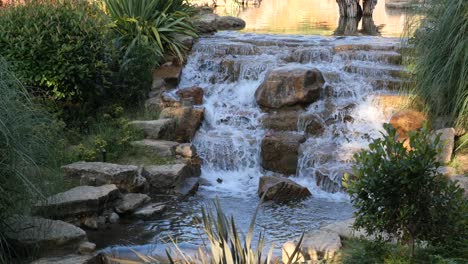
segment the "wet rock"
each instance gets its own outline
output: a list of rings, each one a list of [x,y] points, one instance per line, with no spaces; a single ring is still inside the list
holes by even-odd
[[[119,197],[120,193],[118,188],[113,184],[96,187],[90,186],[79,186],[62,193],[54,195],[36,204],[34,208],[37,214],[58,219],[63,219],[80,215],[98,215],[108,208],[113,208],[114,204]]]
[[[151,203],[135,211],[133,214],[134,217],[142,219],[149,219],[154,217],[159,216],[167,209],[166,205],[162,203]]]
[[[197,131],[201,125],[204,118],[204,108],[182,107],[179,108],[175,107],[170,107],[162,110],[160,114],[160,118],[172,118],[176,120],[175,134],[175,140],[182,143],[189,142],[193,139]]]
[[[331,193],[335,193],[341,190],[341,185],[330,177],[329,172],[326,170],[322,171],[316,171],[315,175],[316,181],[316,185],[320,187],[322,189],[326,191]]]
[[[81,185],[98,186],[109,184],[114,184],[120,189],[128,191],[132,191],[135,186],[135,181],[138,175],[138,166],[124,165],[100,162],[77,162],[69,165],[62,166],[62,170],[66,178],[73,179],[79,179]]]
[[[143,150],[146,154],[151,155],[151,154],[159,156],[168,157],[173,156],[175,155],[175,151],[176,147],[180,144],[178,142],[162,140],[155,140],[145,139],[143,140],[131,142],[131,145],[136,148]]]
[[[408,138],[408,133],[412,131],[416,131],[422,128],[425,121],[427,121],[427,117],[422,113],[418,111],[412,110],[403,110],[398,112],[392,116],[389,123],[396,129],[400,140],[404,140]]]
[[[216,25],[218,30],[239,30],[245,28],[246,24],[247,23],[243,20],[239,18],[231,16],[221,16],[216,18]]]
[[[299,257],[299,261],[304,263],[310,261],[314,262],[319,261],[333,261],[338,252],[342,246],[340,236],[336,233],[324,230],[316,230],[305,233],[302,243]],[[283,245],[282,250],[283,262],[287,264],[288,256],[292,255],[297,243],[296,241],[288,241]]]
[[[282,177],[270,176],[262,176],[259,181],[258,196],[260,197],[264,196],[264,201],[273,201],[279,203],[284,203],[292,201],[302,200],[307,198],[312,195],[308,189],[287,178]]]
[[[207,34],[216,32],[217,30],[217,19],[219,16],[215,14],[211,13],[202,13],[194,19],[193,18],[192,23],[194,27],[199,33],[203,33]]]
[[[110,213],[112,214],[109,217],[109,222],[112,224],[114,224],[118,222],[120,218],[118,214],[114,213]]]
[[[159,104],[159,108],[157,109],[163,109],[169,107],[180,107],[182,106],[182,102],[181,100],[177,95],[172,92],[167,91],[162,93],[161,92],[160,99],[158,102]]]
[[[173,190],[175,188],[186,179],[192,176],[191,173],[192,172],[190,166],[185,163],[180,163],[178,164],[167,165],[153,166],[147,166],[143,168],[142,174],[147,180],[150,186],[150,191],[157,193],[171,193]]]
[[[41,255],[64,254],[72,253],[76,251],[81,243],[87,241],[87,237],[85,231],[71,224],[58,220],[51,220],[38,217],[20,216],[10,217],[6,222],[8,227],[6,230],[5,235],[13,244],[17,250],[33,250]]]
[[[318,115],[309,113],[305,113],[299,116],[299,126],[301,130],[313,136],[321,136],[325,131],[325,122]]]
[[[265,109],[277,109],[289,107],[300,106],[304,107],[318,100],[320,96],[321,91],[324,86],[325,81],[322,73],[318,70],[313,68],[297,67],[281,67],[268,72],[264,81],[257,90],[255,94],[256,100],[259,106]]]
[[[447,164],[451,161],[454,148],[455,140],[455,129],[453,128],[445,128],[443,129],[435,130],[434,135],[439,135],[440,133],[440,141],[439,145],[441,149],[440,153],[438,153],[437,157],[437,161],[438,161],[443,164]]]
[[[105,262],[103,261],[104,257],[99,254],[95,254],[81,255],[72,254],[70,255],[56,257],[52,257],[42,258],[34,261],[30,264],[104,264]]]
[[[163,80],[167,86],[174,88],[179,84],[180,78],[182,70],[182,66],[172,63],[168,63],[170,64],[165,64],[157,68],[153,73],[153,79],[156,80]]]
[[[148,196],[149,195],[138,193],[130,193],[123,195],[122,200],[118,202],[118,203],[115,208],[116,212],[120,214],[124,214],[133,212],[133,211],[147,203],[152,199]]]
[[[97,217],[86,217],[81,220],[81,227],[95,230],[99,229],[99,225]]]
[[[262,141],[261,148],[261,152],[262,166],[264,169],[284,174],[285,175],[295,175],[298,163],[299,145],[305,141],[305,135],[289,132],[279,132],[277,133],[267,134]]]
[[[194,86],[195,87],[184,88],[177,90],[176,94],[180,97],[182,101],[186,100],[190,100],[191,101],[193,105],[199,105],[203,104],[203,101],[204,91],[202,88]]]
[[[191,143],[184,143],[177,146],[175,151],[177,155],[179,155],[185,158],[191,158],[197,156],[196,149]]]
[[[94,252],[96,248],[96,244],[89,242],[84,242],[80,244],[78,249],[78,253],[82,255],[90,254],[90,253]]]
[[[145,138],[150,139],[156,139],[173,140],[173,136],[175,128],[175,121],[172,119],[160,119],[156,120],[148,120],[140,121],[142,120],[133,121],[128,124],[140,130],[144,131]]]
[[[301,112],[295,111],[281,111],[279,112],[275,112],[269,113],[262,117],[261,121],[264,128],[279,131],[298,131],[298,117]]]
[[[175,190],[175,194],[183,198],[190,196],[195,195],[200,185],[200,178],[196,177],[192,177],[185,179],[182,183],[177,186]]]

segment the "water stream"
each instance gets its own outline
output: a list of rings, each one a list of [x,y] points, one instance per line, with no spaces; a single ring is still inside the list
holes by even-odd
[[[256,230],[265,232],[268,243],[279,245],[288,240],[299,236],[304,231],[315,229],[332,222],[352,217],[352,208],[345,193],[339,190],[343,173],[350,170],[352,155],[358,150],[367,146],[370,138],[378,137],[383,123],[389,119],[373,100],[377,95],[392,93],[386,88],[400,82],[399,74],[404,71],[398,64],[400,56],[398,52],[399,40],[394,38],[370,37],[339,37],[287,35],[268,35],[249,33],[220,32],[215,35],[201,38],[194,47],[183,72],[179,88],[197,86],[204,88],[205,121],[193,141],[203,162],[202,175],[204,182],[197,195],[182,203],[175,203],[162,219],[144,222],[129,222],[119,227],[125,235],[101,237],[101,246],[109,246],[107,250],[121,250],[117,245],[136,244],[139,251],[149,254],[169,235],[181,242],[186,242],[197,245],[201,244],[200,231],[194,225],[194,218],[200,215],[200,207],[218,197],[227,214],[233,214],[241,230],[247,230],[250,219],[258,203],[257,191],[259,176],[273,174],[263,169],[260,160],[261,142],[266,132],[259,119],[265,114],[255,103],[255,92],[269,70],[278,67],[298,66],[318,69],[324,74],[326,86],[319,101],[309,106],[305,111],[318,115],[327,125],[323,136],[310,137],[301,145],[297,175],[290,175],[293,179],[311,190],[313,197],[302,202],[285,205],[267,204],[260,209]],[[304,127],[299,121],[298,128]]]

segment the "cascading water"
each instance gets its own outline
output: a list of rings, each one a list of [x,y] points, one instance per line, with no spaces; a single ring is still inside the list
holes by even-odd
[[[301,145],[297,173],[293,179],[311,190],[313,197],[304,201],[286,205],[267,204],[261,208],[257,220],[257,230],[264,231],[268,242],[280,245],[287,240],[300,236],[302,232],[320,227],[331,222],[350,218],[353,211],[346,194],[340,191],[342,173],[350,170],[350,160],[355,152],[367,146],[370,138],[378,137],[383,123],[389,119],[374,102],[375,95],[392,93],[387,88],[397,86],[401,81],[399,77],[404,71],[399,64],[402,56],[398,53],[399,39],[372,37],[339,37],[267,35],[227,32],[221,32],[214,35],[201,38],[195,45],[183,71],[179,88],[198,86],[204,89],[205,120],[193,141],[202,160],[202,177],[205,181],[195,197],[175,205],[162,219],[149,221],[131,226],[132,236],[139,234],[140,238],[133,238],[130,242],[147,245],[146,249],[151,250],[155,244],[169,235],[181,242],[189,242],[197,245],[201,244],[199,232],[194,226],[194,216],[199,216],[201,207],[218,197],[226,213],[233,215],[240,229],[246,231],[259,200],[257,193],[258,182],[261,175],[272,174],[261,167],[261,142],[267,131],[262,127],[261,118],[265,113],[256,105],[255,92],[270,69],[286,66],[301,66],[320,69],[326,81],[320,100],[308,106],[304,111],[318,116],[327,125],[322,136],[310,137]],[[305,128],[304,120],[298,119],[298,130]]]

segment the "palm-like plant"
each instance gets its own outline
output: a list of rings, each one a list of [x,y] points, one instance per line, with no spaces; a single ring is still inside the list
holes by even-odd
[[[196,37],[197,35],[188,18],[191,12],[190,6],[181,0],[104,0],[105,9],[114,22],[114,28],[118,32],[119,36],[117,40],[118,45],[126,54],[134,48],[141,46],[150,46],[157,57],[162,57],[167,51],[182,60],[187,49],[178,37],[181,35]]]

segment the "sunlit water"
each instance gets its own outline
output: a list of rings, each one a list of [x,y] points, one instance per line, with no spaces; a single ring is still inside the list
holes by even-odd
[[[248,33],[220,32],[215,35],[201,38],[194,47],[183,72],[180,87],[201,86],[204,90],[205,121],[193,141],[203,162],[202,177],[206,183],[201,187],[197,195],[184,202],[174,202],[171,209],[159,220],[130,222],[115,227],[111,235],[91,234],[91,239],[107,250],[132,254],[118,246],[136,244],[134,248],[149,255],[160,247],[169,235],[178,241],[198,245],[202,245],[201,232],[196,226],[196,219],[201,213],[200,206],[209,205],[218,197],[226,213],[234,216],[241,231],[246,231],[259,200],[257,193],[259,177],[273,173],[262,170],[260,159],[260,143],[266,132],[259,122],[263,113],[256,104],[254,94],[270,68],[298,66],[318,69],[323,72],[328,87],[332,87],[304,111],[316,114],[328,123],[323,136],[310,138],[301,145],[297,175],[290,175],[293,179],[311,190],[313,197],[304,201],[284,205],[266,204],[260,208],[256,226],[258,231],[264,231],[268,244],[277,244],[276,254],[280,254],[279,246],[286,241],[298,237],[304,231],[315,229],[333,222],[350,218],[353,210],[346,195],[341,190],[341,178],[344,172],[350,171],[352,155],[369,144],[369,139],[378,136],[384,122],[388,119],[374,103],[373,96],[387,92],[385,84],[400,81],[394,74],[404,70],[401,66],[392,64],[393,58],[398,57],[399,40],[395,38],[369,37],[332,37],[289,35],[268,35]],[[317,184],[318,174],[327,176],[327,180]],[[346,118],[352,116],[352,123]]]
[[[310,34],[327,35],[340,34],[338,6],[335,0],[261,0],[260,4],[254,5],[254,1],[249,1],[249,5],[243,6],[239,4],[234,0],[216,0],[218,6],[214,11],[220,15],[229,15],[239,17],[245,20],[247,25],[244,31],[249,32],[279,34]],[[404,29],[405,21],[405,14],[403,10],[387,8],[385,6],[385,0],[378,0],[377,4],[374,10],[373,16],[368,23],[378,28],[378,32],[372,31],[372,35],[378,35],[395,37],[399,37]],[[368,35],[363,25],[364,19],[359,21],[359,25],[353,33]],[[205,4],[212,5],[213,0],[191,0],[190,2],[200,5]]]

